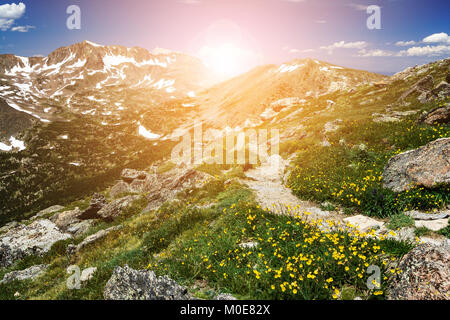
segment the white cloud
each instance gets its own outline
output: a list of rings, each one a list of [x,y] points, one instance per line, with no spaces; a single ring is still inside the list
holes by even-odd
[[[8,19],[12,19],[15,20],[21,18],[24,13],[25,13],[26,7],[24,3],[21,3],[17,4],[14,3],[10,4],[5,4],[0,6],[0,18]]]
[[[356,10],[361,11],[366,11],[368,7],[368,5],[364,5],[352,3],[348,4],[348,6]]]
[[[363,49],[367,47],[368,43],[364,41],[350,42],[340,41],[328,46],[321,46],[320,49],[325,50],[327,50],[329,54],[332,54],[335,49]]]
[[[316,20],[315,23],[322,24],[324,24],[328,22],[325,20]]]
[[[450,43],[450,37],[447,33],[441,32],[443,33],[436,33],[429,36],[423,39],[423,42],[426,43]]]
[[[12,19],[8,19],[0,18],[0,30],[5,31],[11,28],[11,27],[14,23],[14,20]]]
[[[395,53],[392,53],[394,52],[378,49],[369,50],[363,49],[358,52],[358,56],[361,57],[384,57],[395,56]]]
[[[25,12],[26,8],[25,4],[21,2],[21,3],[17,4],[13,3],[12,4],[8,4],[0,5],[0,30],[5,31],[9,30],[14,24],[16,20],[21,18]]]
[[[35,29],[35,27],[33,26],[28,25],[24,26],[18,26],[11,28],[11,31],[16,32],[23,32],[21,33],[27,32],[31,29]]]
[[[397,46],[411,46],[416,44],[416,42],[414,41],[399,41],[394,44]]]
[[[428,46],[420,47],[414,47],[410,48],[407,50],[399,51],[398,56],[416,57],[419,56],[441,56],[450,54],[450,46],[446,45],[431,46],[429,44]]]

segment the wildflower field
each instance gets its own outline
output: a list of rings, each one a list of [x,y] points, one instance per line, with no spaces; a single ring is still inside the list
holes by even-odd
[[[259,208],[255,203],[240,201],[223,208],[220,217],[212,222],[208,219],[197,221],[197,227],[181,235],[174,244],[170,245],[150,262],[147,268],[169,276],[191,286],[198,280],[204,279],[211,287],[209,293],[217,291],[231,293],[243,298],[256,299],[338,299],[350,294],[349,299],[357,295],[372,298],[383,297],[389,276],[402,271],[389,268],[390,262],[409,251],[414,245],[376,237],[373,232],[367,235],[345,225],[339,225],[330,220],[315,220],[308,217],[309,213],[297,212],[296,208],[285,207],[287,215],[277,215]],[[366,272],[370,265],[379,266],[384,277],[379,289],[368,290],[366,282],[369,276]],[[183,220],[188,216],[192,220],[203,215],[199,212],[195,214],[190,212],[178,217],[167,218],[162,227],[172,224],[171,220]],[[165,242],[166,238],[155,239],[153,249],[159,243]],[[208,299],[208,290],[201,290],[200,294]]]

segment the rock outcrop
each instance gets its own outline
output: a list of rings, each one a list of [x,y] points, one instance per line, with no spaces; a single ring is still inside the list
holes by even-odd
[[[112,221],[120,215],[124,209],[130,206],[135,200],[139,199],[139,196],[126,196],[126,197],[115,200],[110,203],[106,204],[97,214],[98,218],[103,220],[106,221]]]
[[[177,284],[177,283],[166,276],[161,277],[157,277],[153,271],[138,271],[130,268],[126,265],[125,267],[117,267],[115,268],[111,277],[107,283],[104,290],[104,298],[107,300],[189,300],[193,298],[188,293],[187,289]]]
[[[383,173],[384,182],[384,186],[396,192],[402,192],[417,186],[423,186],[429,188],[434,187],[439,184],[446,184],[450,183],[450,138],[443,138],[434,141],[421,148],[400,154],[390,159]]]
[[[430,93],[433,88],[434,84],[434,80],[432,76],[430,75],[429,75],[425,77],[416,82],[411,88],[401,95],[400,100],[404,100],[414,94],[418,94],[419,96],[418,100],[419,99],[420,101],[424,100],[424,101],[430,97],[431,93]]]
[[[129,184],[123,181],[120,181],[110,189],[109,195],[113,198],[115,198],[120,195],[123,194],[127,193],[131,191]]]
[[[20,271],[14,271],[6,274],[4,277],[0,282],[0,284],[6,284],[14,281],[33,280],[37,278],[43,274],[47,269],[49,265],[37,265]]]
[[[147,173],[143,171],[139,171],[132,169],[124,169],[121,174],[121,176],[122,180],[128,183],[130,183],[137,179],[138,179],[142,180],[147,178]]]
[[[77,246],[73,245],[69,245],[67,248],[67,253],[70,255],[78,253],[80,250],[89,245],[105,237],[111,232],[117,230],[118,230],[122,227],[120,226],[115,226],[117,227],[112,227],[107,229],[98,231],[98,232],[87,237],[80,243]]]
[[[110,191],[110,196],[115,197],[128,192],[139,193],[146,193],[149,203],[148,210],[157,208],[163,203],[169,199],[173,198],[176,194],[186,188],[202,187],[212,176],[202,172],[183,166],[179,166],[167,172],[161,173],[150,173],[129,169],[124,169],[121,176],[122,180],[117,183]],[[108,204],[99,212],[100,218],[111,215],[105,212],[113,210],[112,216],[116,215],[117,211],[112,209],[113,205]],[[115,205],[119,205],[118,201]]]
[[[447,105],[443,107],[439,107],[434,109],[420,117],[419,122],[421,122],[425,123],[429,125],[442,124],[448,124],[450,121],[450,103],[447,104]]]
[[[49,219],[56,224],[59,229],[63,231],[71,234],[76,237],[86,232],[90,228],[88,227],[92,226],[95,220],[81,220],[80,218],[81,212],[78,207],[73,210],[64,211],[54,215],[54,216]]]
[[[38,220],[27,226],[23,225],[20,225],[0,237],[0,267],[6,267],[11,265],[18,260],[30,255],[40,255],[49,251],[51,247],[55,242],[71,238],[71,235],[66,233],[61,232],[55,224],[49,220]]]
[[[416,247],[410,252],[400,261],[399,266],[402,273],[394,278],[388,290],[388,297],[392,300],[446,300],[450,299],[450,248],[448,241],[442,245],[438,246],[430,244],[423,244]]]
[[[96,219],[99,218],[98,212],[106,205],[106,199],[104,195],[100,194],[94,194],[91,199],[91,201],[90,205],[84,212],[80,214],[78,218],[82,220]]]
[[[31,218],[31,220],[35,220],[42,217],[46,216],[61,210],[65,208],[64,207],[59,205],[54,205],[56,206],[52,206],[46,209],[41,211],[35,215],[35,216]]]

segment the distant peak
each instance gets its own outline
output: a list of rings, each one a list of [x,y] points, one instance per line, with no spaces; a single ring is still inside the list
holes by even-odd
[[[86,44],[96,47],[103,47],[103,46],[93,42],[86,40],[82,42],[84,43],[82,44]]]
[[[154,48],[151,53],[155,55],[165,54],[164,55],[175,53],[175,52],[169,49],[168,49],[157,47],[158,48]]]

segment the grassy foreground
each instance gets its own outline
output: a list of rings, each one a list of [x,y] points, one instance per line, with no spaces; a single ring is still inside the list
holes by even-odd
[[[0,271],[0,278],[8,271],[23,269],[36,264],[47,263],[51,266],[45,275],[34,281],[15,282],[0,285],[0,299],[102,299],[103,289],[115,266],[127,264],[136,269],[150,269],[160,274],[167,274],[175,280],[189,288],[190,292],[201,298],[210,298],[219,293],[230,293],[240,298],[259,299],[351,299],[357,296],[373,298],[383,297],[390,275],[401,271],[389,268],[389,263],[409,251],[414,245],[384,239],[372,240],[357,232],[345,232],[342,228],[330,233],[322,233],[317,226],[332,223],[325,221],[304,221],[294,214],[295,208],[286,208],[287,214],[290,209],[292,216],[274,215],[260,209],[254,201],[252,192],[236,182],[226,186],[222,177],[188,194],[181,194],[177,200],[165,204],[157,211],[143,212],[147,202],[143,196],[113,224],[97,223],[84,237],[58,242],[45,257],[30,257],[18,262],[10,268]],[[69,257],[65,254],[69,243],[77,244],[86,236],[106,227],[122,224],[122,228],[84,249],[77,256]],[[65,270],[73,264],[82,268],[98,267],[94,278],[77,290],[68,290],[66,282],[69,276]],[[379,266],[384,275],[380,290],[368,290],[366,284],[368,275],[366,271],[369,265]],[[198,203],[204,203],[206,199],[214,203],[212,207],[200,207]],[[241,245],[252,242],[258,243],[255,247]],[[14,298],[17,291],[21,296]]]

